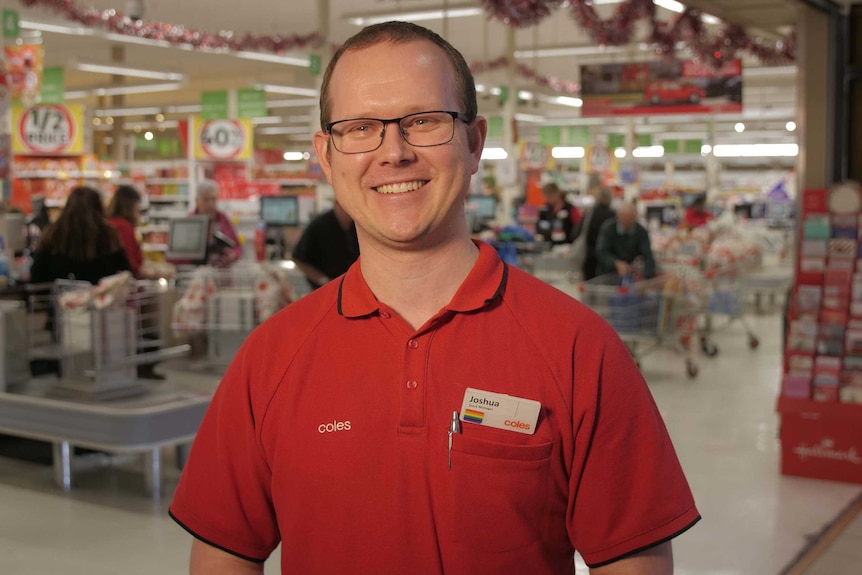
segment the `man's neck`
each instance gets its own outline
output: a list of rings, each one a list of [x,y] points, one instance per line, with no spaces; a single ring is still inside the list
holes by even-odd
[[[397,313],[415,329],[419,328],[449,303],[473,267],[478,257],[478,247],[467,237],[462,241],[456,241],[434,249],[403,252],[361,244],[361,257],[360,261],[363,277],[378,300],[384,303]]]

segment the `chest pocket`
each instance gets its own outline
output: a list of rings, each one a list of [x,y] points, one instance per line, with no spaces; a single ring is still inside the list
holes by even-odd
[[[461,435],[455,438],[452,449],[453,509],[454,519],[453,542],[479,551],[502,552],[530,545],[539,538],[542,517],[548,497],[549,466],[553,442],[533,437],[530,444],[504,444]]]

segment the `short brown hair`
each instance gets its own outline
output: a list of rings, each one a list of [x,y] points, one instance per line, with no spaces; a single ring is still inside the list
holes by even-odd
[[[459,101],[470,123],[478,114],[478,108],[474,78],[462,54],[443,38],[431,30],[409,22],[391,21],[368,26],[350,38],[336,51],[328,65],[324,75],[320,95],[320,117],[321,129],[325,129],[326,124],[330,121],[331,106],[329,100],[329,88],[334,68],[344,53],[359,50],[387,42],[402,44],[419,40],[427,40],[443,49],[455,72],[456,87],[459,93]]]

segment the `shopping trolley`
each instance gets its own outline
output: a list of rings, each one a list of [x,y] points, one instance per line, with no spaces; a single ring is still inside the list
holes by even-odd
[[[158,319],[161,287],[158,282],[136,282],[127,271],[103,279],[97,286],[84,281],[57,280],[51,284],[31,291],[28,304],[31,314],[44,318],[43,322],[28,320],[31,360],[51,363],[58,378],[52,386],[52,393],[96,399],[110,399],[146,393],[147,386],[137,378],[137,365],[184,355],[190,348],[186,345],[166,347]]]
[[[689,343],[692,326],[692,311],[689,306],[678,277],[671,275],[663,275],[655,278],[637,281],[630,277],[621,278],[616,274],[606,274],[583,282],[580,287],[582,301],[602,317],[612,326],[638,362],[646,354],[661,347],[668,347],[681,353],[684,358],[687,374],[694,378],[698,372],[698,366],[691,354]]]

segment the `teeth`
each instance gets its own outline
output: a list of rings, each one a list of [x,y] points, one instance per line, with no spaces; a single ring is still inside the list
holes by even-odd
[[[383,185],[376,188],[376,191],[383,194],[391,194],[404,193],[417,190],[425,183],[421,181],[415,181],[411,182],[405,182],[394,184]]]

